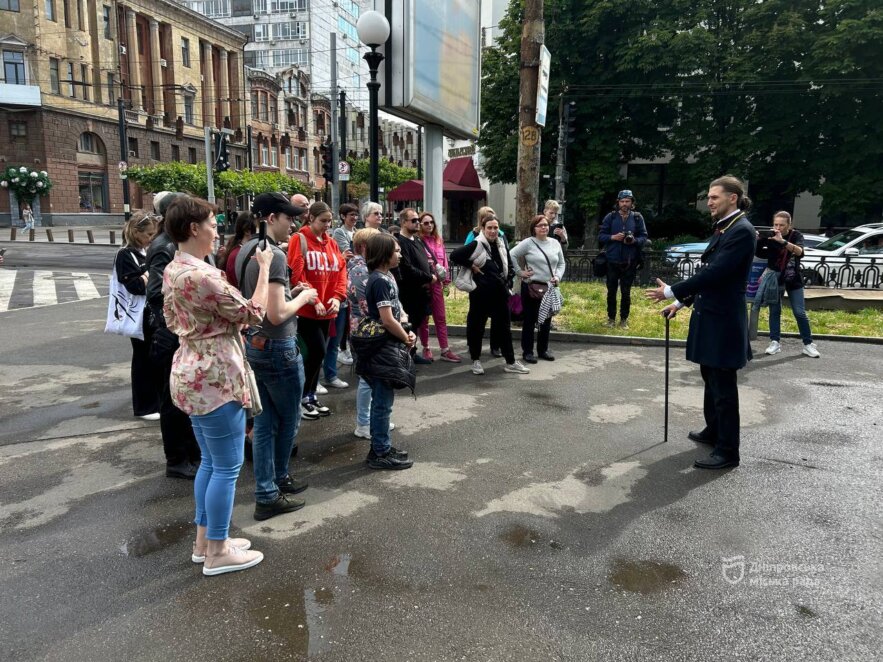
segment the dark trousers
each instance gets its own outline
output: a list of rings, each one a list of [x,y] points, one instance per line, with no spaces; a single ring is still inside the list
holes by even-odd
[[[304,353],[304,382],[303,397],[315,398],[315,393],[327,346],[327,342],[331,320],[319,320],[303,317],[298,317],[298,335],[303,343]]]
[[[193,431],[190,417],[174,405],[170,391],[170,379],[172,367],[173,352],[162,356],[154,352],[154,364],[156,371],[155,375],[160,387],[160,424],[164,450],[168,465],[176,465],[186,461],[199,462],[201,457],[199,446]]]
[[[150,337],[145,332],[145,340],[131,338],[132,349],[131,376],[133,411],[135,416],[142,416],[156,413],[160,411],[160,397],[154,368],[150,356]]]
[[[508,296],[501,290],[488,296],[478,289],[469,294],[470,304],[467,316],[467,341],[472,361],[480,360],[481,351],[485,328],[487,321],[491,319],[491,347],[500,348],[507,364],[513,363],[515,359],[512,343],[510,312],[508,306]]]
[[[715,453],[730,458],[739,459],[739,445],[740,419],[737,380],[737,369],[716,368],[700,365],[701,374],[704,381],[704,415],[706,423],[705,434],[716,440]]]
[[[617,307],[617,289],[621,290],[621,297],[620,316],[622,320],[628,319],[630,311],[631,291],[636,275],[636,265],[628,263],[617,263],[609,262],[608,266],[607,279],[607,314],[609,319],[615,319]]]
[[[533,354],[535,329],[538,318],[541,300],[530,297],[527,283],[523,281],[521,288],[521,296],[524,313],[521,338],[521,345],[523,354]],[[548,351],[551,323],[551,316],[539,327],[537,338],[537,353],[542,354]]]

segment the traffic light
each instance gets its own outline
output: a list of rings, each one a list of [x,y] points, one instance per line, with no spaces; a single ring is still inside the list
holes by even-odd
[[[229,155],[227,141],[227,134],[222,132],[214,133],[214,152],[215,156],[212,169],[216,172],[223,172],[229,169]]]
[[[576,118],[575,114],[576,108],[576,103],[570,100],[565,107],[564,117],[565,125],[565,131],[564,136],[565,140],[565,144],[571,144],[575,141],[576,131],[575,122]]]
[[[335,180],[334,145],[329,139],[326,143],[320,146],[320,150],[322,162],[322,170],[324,179],[329,183],[333,183]]]

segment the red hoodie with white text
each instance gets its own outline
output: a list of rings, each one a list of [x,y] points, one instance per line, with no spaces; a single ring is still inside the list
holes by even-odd
[[[291,270],[290,281],[292,288],[304,280],[318,291],[318,299],[327,309],[332,298],[345,302],[347,279],[346,264],[336,242],[325,232],[320,238],[315,235],[308,225],[304,225],[299,232],[292,235],[289,239],[287,261]],[[317,315],[314,305],[303,305],[297,316],[314,319],[333,319],[336,314]],[[306,256],[302,251],[303,242],[301,235],[306,239]]]

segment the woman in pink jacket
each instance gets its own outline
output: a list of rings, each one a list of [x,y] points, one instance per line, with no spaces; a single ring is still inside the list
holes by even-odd
[[[431,268],[438,274],[438,280],[430,285],[431,299],[431,314],[435,327],[437,337],[441,351],[440,355],[443,360],[456,363],[460,363],[462,359],[449,348],[446,323],[444,287],[450,283],[449,268],[444,242],[439,232],[433,215],[427,211],[419,216],[420,238],[426,247]],[[429,361],[433,360],[432,352],[429,347],[429,322],[428,317],[419,328],[419,335],[423,348],[422,356]]]

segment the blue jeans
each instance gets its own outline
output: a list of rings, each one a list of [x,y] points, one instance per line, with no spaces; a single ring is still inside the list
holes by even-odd
[[[342,307],[334,321],[335,331],[335,336],[328,339],[327,347],[323,365],[325,380],[330,382],[338,377],[337,366],[337,361],[341,339],[343,339],[344,329],[347,319],[347,309]]]
[[[370,419],[371,441],[372,448],[377,455],[384,455],[390,450],[391,444],[389,433],[389,421],[396,392],[381,379],[368,380],[371,388],[372,401],[370,408]]]
[[[793,313],[804,345],[807,345],[813,342],[810,325],[805,309],[805,302],[804,289],[800,288],[788,292],[788,300]],[[770,310],[769,321],[770,337],[771,341],[780,341],[781,335],[781,315],[782,301],[780,297],[777,303],[769,306]]]
[[[357,425],[361,427],[370,425],[370,419],[372,396],[372,386],[364,379],[359,376],[356,400],[356,409]]]
[[[254,338],[249,338],[246,343],[246,355],[256,377],[263,410],[254,420],[253,445],[253,462],[256,501],[262,503],[272,503],[278,496],[277,482],[288,475],[290,458],[301,419],[301,400],[304,381],[304,371],[302,359],[298,352],[296,338],[266,340],[263,350],[253,346]]]
[[[207,540],[227,540],[232,513],[236,482],[244,458],[245,412],[240,402],[230,401],[206,415],[190,415],[192,427],[202,454],[202,459],[194,481],[194,492],[196,507],[194,524],[207,527]]]

